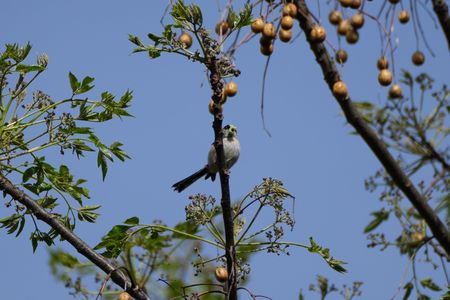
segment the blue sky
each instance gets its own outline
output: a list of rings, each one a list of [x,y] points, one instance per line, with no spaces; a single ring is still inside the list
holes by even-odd
[[[200,181],[182,194],[174,193],[169,186],[204,165],[208,148],[213,139],[212,118],[206,109],[211,95],[203,67],[174,55],[164,55],[156,60],[149,60],[145,54],[130,54],[134,46],[126,40],[129,32],[144,38],[148,32],[161,33],[160,19],[166,5],[166,1],[35,1],[25,0],[4,2],[0,14],[3,23],[0,44],[32,42],[31,57],[46,52],[50,61],[48,69],[30,89],[42,89],[57,100],[71,95],[67,75],[69,71],[80,77],[95,76],[95,87],[89,95],[97,98],[105,89],[118,96],[128,89],[133,90],[134,100],[131,112],[135,117],[100,125],[97,130],[107,143],[120,140],[133,160],[112,165],[103,183],[93,154],[79,163],[67,156],[60,158],[57,149],[46,157],[69,165],[76,176],[88,179],[93,203],[102,204],[101,216],[96,225],[80,225],[76,232],[91,245],[95,245],[110,227],[132,216],[138,216],[144,224],[159,218],[171,226],[183,220],[188,195],[203,191],[219,197],[220,184]],[[367,241],[362,232],[370,219],[369,213],[381,207],[376,195],[364,191],[364,180],[381,166],[359,136],[349,134],[352,130],[345,122],[302,35],[294,44],[288,45],[277,43],[267,76],[265,109],[266,123],[273,137],[268,137],[263,130],[259,111],[262,78],[265,62],[256,39],[239,50],[236,63],[242,74],[236,81],[239,87],[239,94],[227,102],[225,109],[225,123],[236,124],[241,143],[241,157],[231,172],[231,189],[233,200],[242,197],[265,177],[279,178],[296,198],[296,228],[285,238],[307,244],[311,235],[320,244],[331,248],[333,256],[348,262],[348,273],[344,275],[333,272],[320,258],[301,249],[291,251],[291,256],[279,256],[262,253],[253,257],[250,287],[255,293],[269,296],[273,299],[297,299],[300,288],[305,292],[318,274],[324,275],[339,286],[363,280],[363,299],[389,299],[400,283],[408,261],[392,249],[381,252],[366,247]],[[0,231],[1,282],[3,298],[8,299],[70,299],[62,284],[54,280],[47,265],[47,251],[43,246],[33,255],[27,233],[17,238]],[[359,44],[344,47],[349,51],[349,61],[341,70],[353,100],[383,102],[388,91],[377,84],[376,60],[380,52],[379,37],[373,23],[366,20],[367,25],[362,31]],[[427,36],[436,54],[436,59],[427,54],[427,64],[420,69],[410,64],[410,55],[416,48],[411,24],[405,27],[395,26],[399,37],[395,59],[397,74],[401,67],[415,72],[428,71],[439,83],[445,83],[450,65],[447,46],[440,28],[434,29],[427,16],[423,15]],[[198,1],[204,8],[205,22],[211,26],[220,18],[215,1]],[[382,228],[394,238],[399,234],[399,227],[393,222]],[[423,277],[432,277],[441,282],[441,277],[425,267]],[[325,21],[328,8],[323,5],[321,20]],[[336,37],[330,32],[330,41],[337,48]],[[0,212],[0,218],[9,214],[4,207]],[[307,300],[320,298],[307,292]]]

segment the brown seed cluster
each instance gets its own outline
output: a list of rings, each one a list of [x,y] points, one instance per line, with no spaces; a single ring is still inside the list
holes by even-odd
[[[252,21],[251,28],[253,33],[257,34],[261,33],[260,44],[260,52],[266,56],[270,56],[273,52],[274,47],[273,42],[277,35],[277,32],[274,24],[270,22],[265,22],[263,18],[259,17]],[[283,7],[282,12],[282,16],[280,22],[280,29],[278,32],[278,36],[281,41],[285,43],[290,41],[292,38],[292,30],[295,18],[297,14],[297,6],[293,3],[286,3]]]
[[[361,8],[362,0],[337,0],[342,8],[346,8],[357,9],[358,11],[349,17],[341,15],[341,10],[334,9],[330,11],[328,15],[328,21],[336,27],[337,36],[343,36],[348,44],[354,44],[358,42],[360,37],[359,30],[365,25],[365,16],[364,12]],[[382,86],[390,86],[388,95],[392,99],[398,99],[403,97],[401,86],[393,81],[393,75],[389,67],[389,62],[387,58],[383,56],[377,60],[377,67],[379,71],[378,76],[378,83]],[[347,87],[343,81],[337,81],[333,86],[333,94],[338,98],[343,98],[347,97]],[[411,60],[414,65],[419,66],[425,63],[425,55],[420,51],[416,51],[411,55]],[[343,49],[338,49],[335,53],[335,59],[337,63],[344,64],[348,59],[348,53]],[[398,14],[398,21],[402,24],[408,23],[410,19],[410,12],[402,8]],[[311,37],[313,41],[324,41],[319,38],[321,30],[317,30],[315,25],[311,32]],[[388,0],[391,6],[398,4],[401,0]]]

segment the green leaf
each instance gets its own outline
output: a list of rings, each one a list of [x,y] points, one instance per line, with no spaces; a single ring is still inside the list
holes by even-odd
[[[414,80],[412,74],[404,69],[402,69],[402,76],[403,78],[399,81],[410,87],[412,87],[414,83]]]
[[[373,103],[364,101],[358,102],[354,101],[356,102],[353,102],[355,106],[359,109],[364,110],[370,110],[368,111],[375,109],[376,107]]]
[[[42,198],[37,200],[37,203],[41,206],[46,209],[52,209],[57,206],[58,206],[57,200],[58,199],[54,197],[49,195],[46,195],[46,196]]]
[[[77,89],[79,88],[80,84],[76,77],[73,73],[69,72],[69,79],[71,88],[73,93],[75,94]]]
[[[126,159],[130,159],[130,157],[120,148],[122,145],[121,143],[116,141],[112,144],[111,144],[109,148],[112,153],[120,160],[123,161]]]
[[[105,252],[101,253],[106,257],[111,258],[117,258],[120,254],[129,236],[128,230],[134,226],[130,225],[115,225],[102,239],[100,243],[94,247],[94,251],[95,250],[105,249]]]
[[[193,4],[186,6],[182,0],[178,0],[172,7],[171,15],[176,23],[186,28],[190,28],[193,25],[200,27],[202,26],[203,19],[201,10],[199,6]]]
[[[433,282],[431,278],[427,278],[420,281],[420,282],[422,286],[429,289],[433,291],[440,291],[442,290],[438,285]]]
[[[67,268],[72,269],[78,265],[80,263],[77,258],[73,256],[68,253],[61,250],[52,250],[50,254],[51,254],[52,261],[53,260],[57,260],[59,264]]]
[[[167,24],[164,29],[163,36],[166,40],[170,42],[174,37],[173,31],[172,30],[173,24]],[[156,43],[155,44],[156,46]]]
[[[81,94],[86,92],[90,90],[95,86],[90,84],[95,80],[93,77],[86,76],[82,81],[81,84],[81,86],[77,89],[76,94]]]
[[[228,15],[226,21],[228,24],[231,30],[233,30],[237,27],[236,26],[238,19],[235,12],[234,11],[232,7],[233,6],[230,6],[228,11]]]
[[[382,210],[371,213],[375,218],[376,219],[372,220],[366,227],[365,226],[364,233],[368,233],[372,231],[378,227],[381,223],[387,220],[389,216],[389,212],[382,209]]]
[[[33,254],[36,250],[38,245],[38,241],[34,235],[32,234],[30,238],[32,243]]]
[[[439,300],[450,300],[450,287],[449,285],[447,292],[440,297]]]
[[[124,221],[124,224],[131,225],[138,225],[139,223],[139,218],[137,217],[131,217]]]
[[[105,156],[102,151],[99,151],[98,154],[97,159],[97,163],[98,167],[101,167],[102,173],[102,178],[104,181],[108,170],[107,163]]]
[[[252,6],[250,3],[246,3],[244,7],[239,13],[239,15],[236,25],[235,23],[236,28],[240,28],[251,24],[252,20],[252,15],[251,17],[252,10]]]
[[[156,35],[151,33],[148,33],[148,38],[154,42],[155,42],[155,45],[159,44],[162,39],[162,37]]]
[[[32,242],[33,251],[34,253],[38,245],[38,242],[44,242],[49,246],[51,246],[53,244],[53,240],[51,236],[47,233],[39,231],[34,231],[33,233],[32,231],[30,238]]]
[[[330,255],[330,251],[328,248],[324,248],[316,243],[313,239],[314,238],[310,237],[310,242],[311,246],[307,248],[310,252],[319,254],[327,263],[331,268],[338,272],[343,273],[347,272],[347,270],[342,266],[347,263],[345,262],[334,258]]]
[[[26,182],[37,172],[38,168],[34,166],[25,170],[22,177],[22,181],[25,183]]]
[[[403,288],[405,291],[405,293],[402,299],[405,300],[407,300],[409,297],[414,287],[412,283],[410,282],[408,282]]]
[[[149,51],[148,50],[148,48],[146,47],[138,47],[134,49],[133,49],[132,53],[145,52]]]
[[[187,233],[193,235],[197,234],[199,231],[199,226],[198,226],[192,222],[188,221],[186,221],[184,222],[179,223],[173,228],[176,229],[178,231]],[[177,233],[173,233],[173,237],[175,238],[182,239],[190,239],[185,236]]]
[[[20,221],[20,223],[19,227],[15,236],[18,237],[22,231],[24,227],[26,221],[24,220],[26,220],[23,216]]]
[[[131,42],[136,45],[140,47],[145,47],[145,46],[139,38],[140,37],[134,36],[136,35],[129,34],[128,39]]]
[[[145,49],[148,51],[149,57],[153,59],[158,57],[162,54],[161,53],[162,50],[154,46],[149,46]]]
[[[93,211],[96,210],[101,207],[100,205],[96,205],[90,206],[86,205],[88,206],[84,206],[78,209],[78,219],[81,221],[86,221],[92,223],[94,223],[98,217],[100,215],[97,213]]]
[[[16,71],[19,72],[25,73],[32,72],[41,71],[45,70],[45,67],[38,65],[28,65],[20,64],[16,66]]]
[[[20,232],[23,228],[23,226],[21,223],[21,219],[23,219],[25,217],[21,215],[16,213],[12,215],[11,216],[0,219],[0,228],[4,228],[8,229],[6,233],[11,234],[15,232],[19,227],[19,226],[22,227],[22,229],[20,229]],[[21,233],[19,232],[16,236]]]

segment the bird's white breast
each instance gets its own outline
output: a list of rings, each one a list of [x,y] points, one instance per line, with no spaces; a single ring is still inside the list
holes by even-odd
[[[235,137],[231,138],[223,138],[224,153],[226,164],[226,168],[231,168],[235,164],[239,157],[240,153],[240,145],[239,140]],[[217,173],[218,169],[216,162],[216,152],[213,144],[208,154],[208,168],[211,173]]]

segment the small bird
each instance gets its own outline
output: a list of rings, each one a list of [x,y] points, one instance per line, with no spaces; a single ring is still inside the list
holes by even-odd
[[[209,178],[214,181],[216,177],[216,173],[218,172],[218,167],[216,161],[217,157],[214,145],[211,145],[208,155],[208,161],[207,165],[198,171],[173,185],[174,191],[181,192],[203,176],[205,176],[205,180]],[[223,129],[224,132],[223,143],[225,162],[225,166],[228,170],[235,164],[239,157],[240,153],[240,145],[239,141],[237,137],[237,128],[232,125],[226,125]]]

